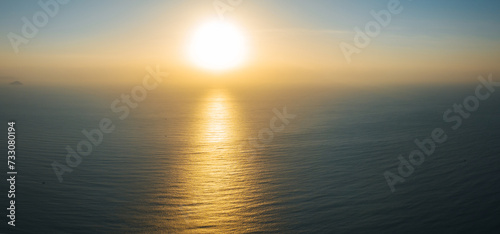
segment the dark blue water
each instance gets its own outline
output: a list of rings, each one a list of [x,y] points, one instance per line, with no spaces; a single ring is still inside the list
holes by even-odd
[[[6,142],[7,120],[15,120],[17,131],[17,220],[15,229],[8,227],[4,212],[1,233],[282,233],[500,233],[500,90],[483,102],[457,130],[452,130],[453,123],[443,122],[443,112],[473,94],[477,83],[458,86],[397,87],[383,89],[358,87],[303,87],[254,89],[242,89],[222,87],[193,89],[164,87],[150,92],[147,98],[123,120],[109,106],[121,93],[129,92],[130,87],[112,89],[78,88],[56,88],[21,86],[0,86],[0,118],[3,131],[0,140]],[[387,170],[397,173],[399,154],[406,158],[416,147],[413,141],[428,138],[434,128],[442,128],[448,135],[447,141],[436,146],[435,151],[391,192],[384,175]],[[101,144],[93,149],[71,173],[65,173],[63,183],[59,182],[51,165],[55,161],[65,164],[66,146],[76,148],[79,141],[87,139],[80,131],[98,128],[101,118],[110,118],[116,130],[104,136]],[[267,129],[275,115],[274,108],[282,112],[285,105],[288,112],[297,116],[265,143],[257,141],[262,147],[247,144],[249,138],[258,138],[260,131]],[[2,206],[7,207],[7,184],[4,180],[0,186]],[[0,151],[6,156],[6,148]]]

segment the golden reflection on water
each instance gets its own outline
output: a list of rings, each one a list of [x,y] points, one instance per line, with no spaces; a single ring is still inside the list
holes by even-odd
[[[208,143],[227,143],[230,139],[231,134],[235,134],[236,133],[233,128],[235,128],[236,123],[232,122],[234,117],[232,116],[231,109],[229,109],[229,103],[227,103],[225,93],[220,90],[215,90],[217,91],[212,91],[211,96],[208,100],[206,107],[201,114],[207,116],[204,119],[202,128],[205,129],[201,135],[203,137],[199,142]]]
[[[237,109],[231,101],[228,93],[224,90],[212,90],[202,102],[196,117],[195,126],[191,143],[192,147],[188,152],[185,163],[179,178],[182,194],[179,202],[180,214],[181,230],[196,233],[230,233],[256,231],[258,227],[255,222],[258,215],[254,211],[257,202],[256,195],[256,183],[247,165],[248,161],[238,146],[238,140],[243,136],[239,135],[242,122],[238,117]]]

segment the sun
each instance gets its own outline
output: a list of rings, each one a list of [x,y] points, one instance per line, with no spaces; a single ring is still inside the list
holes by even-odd
[[[247,41],[241,30],[233,24],[222,20],[214,20],[203,24],[194,32],[188,45],[188,56],[191,62],[204,69],[219,71],[228,70],[236,67],[242,64],[246,58],[248,51]]]

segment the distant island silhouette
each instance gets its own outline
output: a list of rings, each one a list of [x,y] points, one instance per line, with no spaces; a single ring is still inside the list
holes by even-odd
[[[23,83],[19,81],[16,81],[9,83],[9,85],[23,85]]]

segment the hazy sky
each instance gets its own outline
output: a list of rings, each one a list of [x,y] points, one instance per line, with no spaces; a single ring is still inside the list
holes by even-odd
[[[388,0],[371,1],[367,0],[247,0],[226,15],[227,19],[238,24],[248,37],[251,51],[249,59],[240,70],[246,74],[294,74],[298,76],[337,77],[384,76],[397,76],[407,74],[408,79],[419,79],[426,75],[449,74],[445,79],[462,74],[468,76],[477,72],[489,73],[497,71],[500,58],[500,2],[493,0],[465,1],[429,0],[401,1],[402,13],[393,16],[390,24],[381,30],[381,34],[371,39],[371,43],[358,54],[353,54],[351,64],[347,62],[339,46],[341,42],[353,44],[355,26],[363,29],[367,23],[374,20],[369,11],[387,10]],[[11,32],[21,35],[22,17],[32,20],[33,15],[42,9],[36,1],[3,0],[0,4],[0,77],[17,77],[25,79],[35,79],[40,82],[48,82],[52,79],[92,79],[86,76],[118,77],[130,75],[127,69],[138,71],[151,64],[160,64],[174,73],[183,74],[204,74],[186,60],[185,49],[190,34],[201,23],[218,16],[210,0],[191,0],[163,1],[155,0],[133,1],[107,0],[71,1],[60,8],[28,43],[19,46],[19,53],[15,53],[7,35]]]

